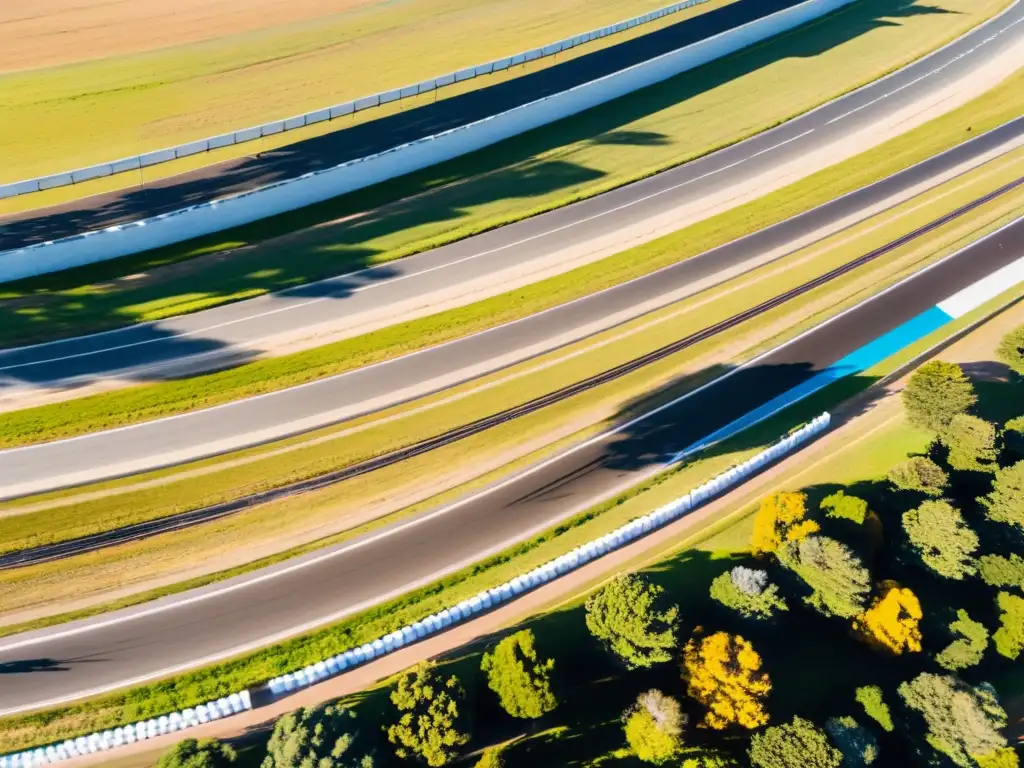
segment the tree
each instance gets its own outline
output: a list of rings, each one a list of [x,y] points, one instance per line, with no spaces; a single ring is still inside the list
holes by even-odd
[[[390,695],[390,699],[398,714],[398,720],[386,729],[389,741],[396,746],[395,753],[401,759],[419,759],[431,766],[444,766],[457,756],[457,750],[470,741],[462,709],[465,699],[465,692],[455,675],[442,681],[431,664],[421,664],[402,677]]]
[[[554,667],[554,659],[539,660],[535,645],[535,637],[532,630],[523,630],[501,640],[491,653],[485,653],[480,666],[487,676],[489,688],[498,695],[502,708],[512,716],[519,718],[537,718],[555,709],[558,703],[551,686],[551,672]]]
[[[842,754],[832,745],[824,732],[812,723],[799,717],[794,717],[791,722],[768,728],[752,737],[748,754],[752,765],[756,768],[838,768],[842,762]]]
[[[866,501],[855,496],[847,496],[844,491],[840,490],[822,499],[820,505],[821,509],[825,510],[827,518],[848,520],[858,525],[863,525],[868,515],[868,505]]]
[[[697,747],[685,750],[680,768],[738,768],[737,763],[728,756],[705,747]]]
[[[476,764],[473,768],[504,768],[503,745],[499,745],[485,750]]]
[[[815,521],[807,519],[806,494],[797,492],[781,492],[768,496],[762,500],[757,514],[755,518],[751,541],[751,550],[754,555],[763,555],[776,552],[783,543],[789,541],[798,541],[821,528]]]
[[[646,667],[671,660],[671,650],[674,646],[679,610],[677,606],[665,604],[662,588],[632,574],[619,576],[586,601],[586,624],[592,635],[601,641],[631,669]]]
[[[974,758],[978,768],[1019,768],[1019,762],[1016,750],[1012,747],[1004,747],[984,755],[975,755]]]
[[[735,611],[745,618],[768,619],[781,611],[787,610],[787,606],[779,594],[779,586],[768,583],[768,575],[766,571],[737,566],[730,571],[721,574],[713,580],[709,591],[712,599]]]
[[[366,748],[361,737],[355,712],[340,705],[321,705],[314,708],[301,708],[283,716],[276,722],[267,747],[267,754],[262,763],[262,768],[374,768],[374,756],[372,748]]]
[[[1024,376],[1024,326],[1021,326],[1005,335],[997,348],[996,352],[997,358],[1019,375]]]
[[[879,686],[870,685],[860,687],[856,690],[855,698],[864,708],[866,714],[883,728],[887,732],[894,731],[894,725],[889,707],[885,702],[882,690]]]
[[[871,575],[856,555],[844,544],[828,536],[815,534],[799,541],[789,541],[778,552],[780,562],[804,581],[813,592],[805,601],[823,614],[849,619],[863,612],[871,590]]]
[[[227,768],[234,763],[237,758],[236,752],[230,747],[216,740],[210,740],[198,741],[190,737],[178,743],[160,758],[157,764],[157,768]]]
[[[871,608],[855,620],[854,625],[855,630],[872,644],[900,656],[904,651],[917,652],[921,651],[921,633],[919,627],[922,613],[919,601],[912,591],[893,581],[885,581],[880,586],[880,597],[875,600]]]
[[[997,604],[1000,610],[1000,628],[993,634],[993,639],[997,652],[1012,660],[1016,660],[1024,646],[1024,598],[1002,591],[997,598]]]
[[[948,474],[937,464],[929,458],[921,456],[916,456],[907,459],[891,468],[888,474],[889,481],[899,489],[922,492],[927,495],[937,497],[943,494],[948,485],[949,479]]]
[[[1024,558],[1013,553],[1008,556],[992,555],[983,555],[979,560],[979,572],[982,579],[987,585],[996,587],[1017,586],[1024,589]]]
[[[957,619],[949,624],[949,629],[955,639],[944,649],[936,655],[936,662],[945,669],[953,672],[973,666],[980,662],[988,645],[990,635],[984,625],[971,619],[965,610],[961,609],[957,611]]]
[[[764,707],[764,701],[771,689],[771,682],[766,672],[761,671],[762,660],[749,642],[740,636],[719,632],[702,638],[692,638],[685,647],[683,657],[684,678],[687,683],[688,695],[708,709],[704,723],[714,729],[723,729],[734,724],[750,729],[764,725],[769,719]]]
[[[842,764],[844,768],[863,768],[872,764],[877,760],[879,753],[878,741],[872,733],[858,723],[853,717],[847,716],[828,720],[825,724],[824,729],[843,757]]]
[[[914,550],[928,568],[943,577],[958,580],[976,572],[973,557],[979,545],[978,536],[967,525],[960,511],[944,500],[929,500],[922,503],[918,508],[904,513],[902,519],[904,529]]]
[[[987,755],[1006,746],[1006,740],[1000,732],[1007,724],[1006,714],[999,704],[994,690],[984,685],[973,687],[951,675],[937,675],[925,672],[899,686],[899,693],[908,707],[920,713],[927,727],[926,740],[931,747],[964,768],[972,768],[975,764],[974,755]]]
[[[679,702],[657,690],[653,689],[639,695],[633,706],[623,714],[623,724],[627,742],[632,750],[640,760],[658,765],[666,763],[678,756],[682,748],[682,734],[687,718],[682,714]]]
[[[969,471],[993,471],[999,467],[996,463],[999,454],[996,445],[997,432],[995,425],[978,417],[967,414],[956,414],[942,432],[942,442],[949,448],[948,461],[950,466],[955,469]]]
[[[967,412],[977,400],[973,385],[957,364],[931,360],[917,369],[911,376],[902,394],[902,399],[908,420],[912,425],[935,432],[941,432],[956,415]]]
[[[1024,532],[1024,461],[1020,461],[1010,467],[998,470],[995,474],[992,491],[986,496],[979,500],[986,511],[986,516],[992,521],[1011,525],[1018,529],[1018,533]]]
[[[1017,417],[1006,422],[1003,429],[1002,436],[1004,447],[1008,453],[1020,457],[1024,457],[1024,417]]]

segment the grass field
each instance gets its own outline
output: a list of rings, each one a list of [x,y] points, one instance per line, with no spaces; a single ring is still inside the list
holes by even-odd
[[[961,331],[1006,304],[1010,297],[1004,295],[915,344],[896,361],[885,361],[858,378],[857,386],[836,385],[715,448],[709,455],[667,473],[644,486],[585,513],[550,532],[441,582],[317,633],[241,659],[150,686],[61,709],[0,721],[0,753],[142,718],[216,696],[233,689],[278,674],[376,636],[545,561],[675,497],[716,472],[744,458],[792,426],[838,402],[892,370],[894,364],[921,353],[955,332]],[[742,525],[742,503],[724,511],[704,530],[715,538],[690,536],[674,545],[689,552],[695,544],[711,552],[681,557],[680,564],[692,566],[677,572],[693,591],[702,588],[695,577],[700,573],[713,578],[746,536],[732,524]],[[723,561],[708,568],[692,569],[710,561]]]
[[[354,195],[185,246],[0,288],[0,344],[13,345],[173,316],[287,287],[406,255],[588,196],[671,166],[764,129],[919,57],[1006,6],[1006,0],[944,0],[930,4],[900,0],[862,0],[828,19],[574,118],[462,159]],[[968,124],[978,131],[1021,113],[1021,77],[967,113],[950,132],[962,136]],[[916,145],[902,145],[903,159],[923,158],[935,140],[919,136]],[[871,176],[877,168],[864,165],[860,178]],[[175,262],[175,270],[159,269]]]

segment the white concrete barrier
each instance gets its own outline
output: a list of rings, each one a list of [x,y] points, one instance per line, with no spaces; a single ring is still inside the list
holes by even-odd
[[[849,3],[854,0],[807,0],[797,5],[621,71],[461,127],[330,168],[280,182],[253,191],[194,206],[130,224],[0,253],[0,282],[53,272],[142,252],[218,232],[317,203],[475,151],[536,128],[576,114],[664,80],[805,23]]]

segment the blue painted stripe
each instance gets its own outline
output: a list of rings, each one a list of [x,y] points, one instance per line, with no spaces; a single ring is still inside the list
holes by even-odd
[[[678,454],[677,459],[727,438],[771,416],[785,408],[819,391],[841,379],[868,369],[950,322],[954,318],[934,305],[924,312],[856,350],[802,383],[762,405],[691,445]]]

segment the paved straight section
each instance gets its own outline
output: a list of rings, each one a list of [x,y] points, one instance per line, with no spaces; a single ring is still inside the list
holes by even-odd
[[[333,549],[204,589],[101,617],[0,641],[0,663],[7,672],[0,693],[0,709],[7,711],[47,704],[171,673],[275,641],[413,588],[547,527],[662,468],[677,452],[779,395],[810,380],[859,349],[929,310],[934,304],[1024,256],[1024,218],[760,358],[677,401],[639,418],[624,417],[624,426],[463,501]]]

